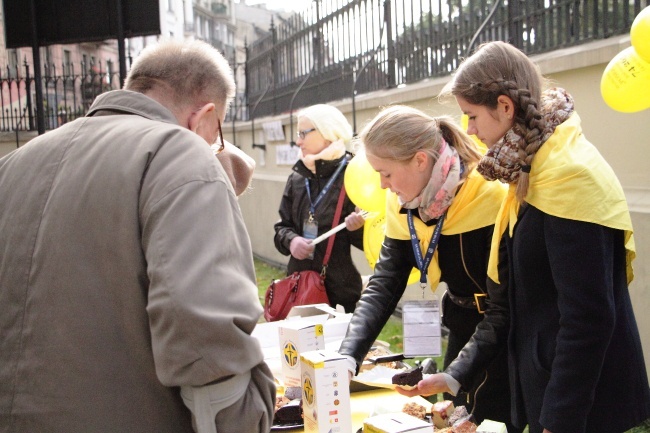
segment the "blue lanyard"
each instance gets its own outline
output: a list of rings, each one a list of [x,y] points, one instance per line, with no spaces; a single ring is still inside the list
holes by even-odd
[[[310,203],[310,220],[312,220],[315,214],[315,210],[331,187],[333,183],[348,162],[347,157],[344,156],[343,160],[341,162],[334,173],[329,180],[321,192],[320,192],[315,201],[312,201],[310,187],[309,179],[305,177],[305,184],[307,193]]]
[[[411,209],[407,209],[407,218],[411,241],[418,268],[421,274],[420,281],[422,287],[426,286],[428,268],[432,259],[439,240],[444,220],[446,216],[446,212],[440,217],[433,234],[426,253],[426,256],[423,257],[420,245],[415,228]]]

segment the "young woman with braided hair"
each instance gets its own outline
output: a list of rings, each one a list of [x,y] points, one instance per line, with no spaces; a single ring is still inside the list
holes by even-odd
[[[496,281],[506,274],[510,301],[510,326],[508,346],[514,424],[529,425],[530,433],[609,433],[624,432],[650,417],[650,391],[638,330],[627,287],[633,277],[631,263],[635,255],[631,220],[622,187],[612,169],[584,135],[572,98],[564,89],[552,88],[542,92],[544,80],[535,64],[519,50],[504,42],[491,42],[483,45],[459,67],[448,88],[469,120],[467,132],[480,138],[490,149],[476,168],[487,180],[497,179],[511,186],[497,217],[487,273]],[[499,244],[507,246],[507,261],[497,253]]]

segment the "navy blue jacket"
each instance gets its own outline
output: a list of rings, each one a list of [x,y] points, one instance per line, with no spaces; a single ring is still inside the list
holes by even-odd
[[[509,258],[511,325],[508,342],[513,403],[513,422],[530,425],[530,433],[541,432],[545,428],[554,433],[616,433],[628,430],[650,417],[650,392],[640,339],[627,285],[624,240],[624,232],[599,225],[551,216],[528,204],[521,210],[512,239],[507,240]]]

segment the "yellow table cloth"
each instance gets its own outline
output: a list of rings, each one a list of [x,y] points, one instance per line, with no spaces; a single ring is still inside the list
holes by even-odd
[[[393,412],[400,412],[403,406],[408,402],[416,402],[425,407],[430,414],[432,403],[421,397],[405,397],[390,389],[378,389],[369,391],[355,392],[351,394],[351,399],[352,421],[353,428],[351,433],[355,433],[358,430],[363,427],[363,421],[367,418],[377,409],[382,409],[391,408]],[[295,429],[294,432],[304,432],[304,429]]]

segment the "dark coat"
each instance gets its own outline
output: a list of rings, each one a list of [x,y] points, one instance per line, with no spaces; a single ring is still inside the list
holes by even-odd
[[[514,415],[521,424],[529,423],[531,433],[542,432],[542,426],[554,433],[616,433],[628,430],[650,417],[650,392],[640,339],[631,303],[626,277],[626,256],[623,232],[595,224],[553,217],[528,204],[520,213],[512,239],[508,239],[508,255],[510,259],[510,298],[512,321],[509,343],[511,382],[513,390]]]
[[[485,418],[507,422],[511,432],[508,378],[505,344],[509,320],[505,286],[498,285],[487,278],[487,262],[492,234],[493,226],[483,228],[455,235],[441,235],[438,247],[438,258],[441,271],[441,281],[447,283],[449,291],[460,297],[473,297],[474,293],[488,293],[490,299],[485,316],[473,308],[467,308],[454,304],[448,297],[443,304],[443,324],[449,328],[449,344],[445,361],[445,367],[452,361],[474,333],[478,324],[479,333],[474,338],[474,351],[471,369],[463,359],[463,368],[448,372],[462,384],[462,390],[470,394],[469,405],[465,393],[459,394],[456,403],[466,405],[470,411],[476,400],[475,416],[480,422]],[[410,274],[416,263],[410,240],[397,240],[386,237],[380,252],[380,256],[368,286],[362,295],[339,352],[353,357],[360,364],[396,307],[404,292]],[[494,344],[495,338],[499,338],[500,344]],[[427,225],[435,224],[434,220]]]
[[[282,255],[290,255],[290,241],[297,236],[303,236],[303,223],[309,216],[310,203],[305,184],[305,178],[309,179],[311,197],[314,201],[336,170],[342,159],[332,160],[316,160],[316,174],[312,173],[300,160],[295,164],[286,184],[279,209],[280,219],[274,226],[275,230],[274,242],[277,249]],[[346,312],[352,312],[360,296],[362,286],[361,277],[352,260],[351,253],[351,245],[363,250],[363,228],[351,232],[345,229],[336,233],[333,248],[327,270],[325,284],[331,306],[338,304],[345,306]],[[318,234],[321,235],[331,229],[337,203],[344,180],[344,170],[335,179],[331,188],[315,210],[315,218],[318,223]],[[297,271],[308,270],[321,271],[329,238],[316,246],[313,260],[298,260],[291,255],[288,264],[287,274]],[[344,222],[345,217],[355,210],[355,206],[346,195],[340,219],[335,225]],[[344,157],[349,159],[351,155],[347,153]]]

